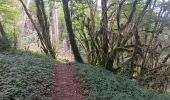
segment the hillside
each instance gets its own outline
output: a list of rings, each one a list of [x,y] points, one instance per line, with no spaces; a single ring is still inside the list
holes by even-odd
[[[18,100],[52,100],[51,93],[50,95],[50,90],[52,79],[51,81],[52,77],[53,65],[58,63],[50,58],[50,57],[29,52],[17,51],[10,51],[6,52],[1,52],[0,55],[0,99],[9,100],[7,99]],[[148,90],[140,86],[128,79],[124,77],[119,75],[115,75],[109,71],[108,71],[103,68],[86,64],[75,63],[71,63],[74,69],[74,71],[78,77],[81,81],[83,88],[87,90],[88,91],[88,95],[87,99],[90,100],[170,100],[170,95],[166,94],[159,94],[157,93],[153,90]]]
[[[51,99],[50,92],[49,88],[51,84],[51,81],[52,65],[57,62],[55,61],[54,61],[49,57],[42,55],[37,54],[29,52],[21,51],[11,51],[7,52],[1,52],[0,55],[0,100],[41,100],[47,100]]]
[[[122,76],[118,75],[116,75],[108,71],[103,68],[86,64],[81,64],[75,63],[73,64],[78,77],[79,77],[84,84],[86,89],[90,90],[89,91],[89,93],[88,100],[170,100],[170,95],[166,94],[159,94],[157,93],[153,90],[148,90],[143,87],[140,86],[128,79]]]

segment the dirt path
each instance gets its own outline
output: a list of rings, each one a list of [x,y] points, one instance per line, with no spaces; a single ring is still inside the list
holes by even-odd
[[[79,82],[77,78],[76,80],[75,73],[74,75],[73,70],[71,66],[72,65],[64,64],[59,64],[55,65],[53,76],[53,87],[52,92],[53,100],[84,100],[85,96],[83,96],[84,92],[85,91],[81,88],[80,81]]]

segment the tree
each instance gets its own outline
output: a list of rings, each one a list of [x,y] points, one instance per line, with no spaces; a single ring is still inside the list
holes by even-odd
[[[57,1],[55,0],[54,1],[50,1],[50,10],[49,8],[50,12],[49,10],[50,14],[50,18],[51,30],[51,38],[52,42],[55,42],[52,44],[55,44],[57,40],[58,42],[59,38],[59,23],[58,16],[59,18],[58,13],[58,8],[57,10],[58,6]]]
[[[0,34],[1,32],[0,40],[1,44],[0,42],[1,51],[2,49],[5,50],[11,47],[12,46],[11,43],[12,45],[10,38],[9,40],[9,36],[12,37],[14,36],[10,36],[11,32],[11,31],[15,30],[13,28],[13,24],[16,17],[17,15],[18,17],[18,13],[16,9],[13,4],[15,2],[12,0],[1,0],[0,3]],[[9,27],[10,27],[10,29],[6,29]]]
[[[72,24],[70,16],[70,12],[68,6],[68,1],[70,0],[62,0],[63,5],[63,9],[64,13],[65,21],[67,29],[70,42],[73,53],[76,61],[82,63],[83,61],[80,54],[76,43],[75,36],[73,31]]]
[[[2,25],[1,20],[0,22],[0,31],[2,38],[1,37],[0,39],[2,39],[1,42],[3,43],[0,44],[1,46],[0,50],[5,50],[10,48],[11,46],[10,47],[10,42],[9,41],[6,33]]]
[[[32,23],[35,29],[38,34],[42,47],[43,51],[47,54],[51,55],[54,59],[55,57],[55,52],[50,39],[50,29],[48,20],[45,10],[44,5],[44,1],[42,0],[35,0],[36,8],[36,12],[38,21],[38,25],[37,26],[33,19],[28,10],[26,6],[22,0],[20,0],[21,3],[28,17]],[[40,26],[40,28],[37,27]]]

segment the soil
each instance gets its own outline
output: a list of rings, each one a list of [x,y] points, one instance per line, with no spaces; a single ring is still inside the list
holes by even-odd
[[[53,83],[52,94],[53,100],[85,100],[85,91],[82,87],[81,83],[76,76],[71,65],[67,64],[58,64],[54,66],[53,79]]]

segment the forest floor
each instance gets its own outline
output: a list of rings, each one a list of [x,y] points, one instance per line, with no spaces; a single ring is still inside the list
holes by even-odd
[[[0,52],[0,100],[86,100],[84,99],[91,100],[170,100],[170,96],[169,93],[160,94],[153,90],[149,90],[141,86],[125,77],[120,74],[116,75],[100,66],[95,66],[88,64],[73,63],[65,64],[59,64],[59,62],[45,55],[29,52],[23,51],[7,51],[3,52]]]
[[[54,66],[53,79],[53,85],[54,83],[52,90],[53,90],[52,93],[53,100],[85,100],[85,96],[84,94],[85,92],[81,85],[81,83],[76,77],[73,70],[71,65],[69,64],[57,64]]]
[[[50,89],[52,82],[52,75],[53,67],[51,66],[55,65],[53,64],[60,63],[45,55],[33,53],[34,52],[20,51],[3,51],[5,52],[0,52],[0,100],[52,100],[51,97]]]
[[[95,66],[88,64],[73,63],[70,65],[72,65],[77,77],[78,77],[83,84],[85,89],[89,91],[88,92],[87,100],[170,100],[170,96],[168,92],[167,94],[166,92],[162,94],[161,93],[157,93],[155,90],[147,89],[144,87],[137,85],[139,84],[135,82],[120,74],[114,74],[111,72],[100,66]]]

